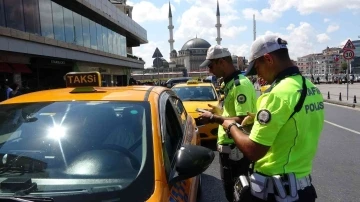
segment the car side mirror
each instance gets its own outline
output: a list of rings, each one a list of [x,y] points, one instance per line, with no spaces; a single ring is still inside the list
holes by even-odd
[[[170,83],[166,84],[167,89],[168,88],[171,88],[172,87]]]
[[[168,184],[173,185],[180,181],[194,177],[204,172],[210,165],[214,159],[215,155],[213,151],[207,148],[201,146],[189,145],[183,145],[177,152],[176,157],[175,172],[174,176],[170,180]]]

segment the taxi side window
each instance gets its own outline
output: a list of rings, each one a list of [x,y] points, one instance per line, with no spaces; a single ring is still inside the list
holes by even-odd
[[[174,97],[170,97],[169,99],[174,106],[178,115],[179,119],[180,117],[182,131],[184,131],[186,123],[187,117],[187,113],[184,106],[183,105],[180,99],[178,99]]]
[[[183,132],[179,117],[179,114],[175,108],[175,106],[168,100],[166,104],[165,114],[166,124],[166,129],[165,140],[164,145],[167,156],[165,158],[167,168],[167,172],[169,172],[171,168],[175,165],[175,158],[174,158],[177,151],[180,147],[182,142],[183,136]]]

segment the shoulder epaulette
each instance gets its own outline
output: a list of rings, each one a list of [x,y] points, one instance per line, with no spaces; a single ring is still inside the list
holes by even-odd
[[[240,80],[240,75],[241,75],[240,73],[236,79],[234,77],[234,85],[237,86],[241,85]]]

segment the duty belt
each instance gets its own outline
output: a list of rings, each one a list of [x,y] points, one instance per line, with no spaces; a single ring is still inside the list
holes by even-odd
[[[302,190],[306,188],[307,187],[311,186],[312,184],[311,176],[309,175],[307,176],[306,176],[302,178],[296,179],[297,189],[298,190]],[[267,191],[269,194],[274,193],[274,185],[272,180],[269,180],[268,182],[267,189],[268,189]]]
[[[218,143],[217,148],[218,152],[228,154],[230,154],[232,149],[234,149],[235,145],[235,144],[219,145]]]

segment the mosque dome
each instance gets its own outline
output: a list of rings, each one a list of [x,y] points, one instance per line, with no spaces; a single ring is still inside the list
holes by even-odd
[[[210,43],[203,39],[199,38],[193,38],[188,41],[183,45],[181,50],[194,49],[208,49],[211,45]]]

